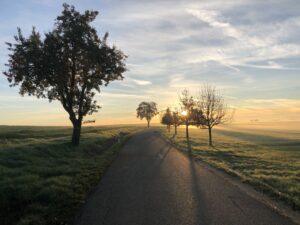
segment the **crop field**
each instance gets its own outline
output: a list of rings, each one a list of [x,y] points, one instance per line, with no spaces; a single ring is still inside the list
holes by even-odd
[[[208,135],[206,130],[191,127],[190,132],[190,140],[192,151],[194,156],[211,165],[225,171],[230,174],[238,177],[244,182],[251,184],[257,189],[265,193],[278,200],[282,200],[296,210],[300,210],[300,123],[294,123],[265,124],[264,123],[253,125],[232,125],[220,127],[213,130],[213,135],[214,147],[208,147]],[[187,148],[187,143],[185,137],[185,130],[183,126],[179,130],[178,137],[174,140],[175,144],[182,148]],[[169,134],[165,128],[161,128],[162,133],[169,138],[173,136],[173,130]]]
[[[37,224],[42,225],[71,224],[73,218],[77,210],[83,203],[87,193],[94,185],[98,183],[101,176],[114,158],[120,147],[130,134],[137,131],[139,128],[132,126],[91,127],[83,128],[81,143],[79,147],[73,147],[69,144],[72,130],[65,127],[32,127],[10,126],[0,126],[0,225],[22,225]]]

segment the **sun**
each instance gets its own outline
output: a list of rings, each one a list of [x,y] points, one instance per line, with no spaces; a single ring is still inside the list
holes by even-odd
[[[184,116],[187,116],[188,112],[185,110],[180,113]]]

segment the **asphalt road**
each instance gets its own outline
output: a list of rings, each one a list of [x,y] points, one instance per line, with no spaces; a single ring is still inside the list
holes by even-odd
[[[249,195],[235,185],[198,163],[191,159],[185,154],[174,148],[153,131],[149,130],[135,135],[128,141],[95,190],[88,198],[75,223],[77,225],[263,225],[295,225],[293,222]]]

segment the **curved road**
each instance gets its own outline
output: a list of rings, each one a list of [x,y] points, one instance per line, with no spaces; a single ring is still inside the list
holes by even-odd
[[[128,141],[95,190],[89,197],[75,223],[77,225],[295,225],[293,222],[250,196],[221,176],[217,176],[210,170],[190,158],[170,145],[153,131],[149,130],[135,135]]]

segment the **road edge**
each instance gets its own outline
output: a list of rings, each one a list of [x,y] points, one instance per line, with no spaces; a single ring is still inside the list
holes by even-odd
[[[178,146],[169,138],[164,135],[159,131],[155,131],[165,142],[169,144],[175,149],[183,153],[188,157],[192,159],[201,166],[230,183],[238,188],[249,196],[260,202],[275,211],[279,214],[288,218],[292,220],[296,224],[300,225],[300,213],[292,209],[287,205],[282,202],[276,200],[254,188],[254,187],[247,183],[242,182],[242,181],[239,177],[233,176],[223,170],[219,168],[214,167],[206,162],[202,161],[201,159],[197,158],[190,154],[186,148],[182,148]]]
[[[86,193],[84,201],[78,209],[74,212],[74,216],[70,223],[71,225],[77,224],[78,219],[81,217],[84,208],[87,203],[88,199],[94,194],[98,187],[102,179],[106,174],[108,170],[112,164],[116,159],[119,155],[120,152],[125,144],[129,141],[132,136],[142,131],[138,130],[138,131],[128,134],[124,136],[112,145],[107,149],[104,151],[113,151],[114,153],[114,155],[112,159],[109,164],[109,165],[106,166],[105,170],[98,179],[98,182],[89,190]]]

